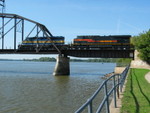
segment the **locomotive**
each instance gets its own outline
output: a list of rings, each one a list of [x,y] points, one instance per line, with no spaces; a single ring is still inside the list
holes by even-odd
[[[103,36],[96,35],[92,36],[76,36],[78,37],[74,39],[73,44],[74,47],[86,48],[93,49],[117,49],[117,50],[122,49],[130,49],[130,39],[131,35],[115,35]]]
[[[54,37],[50,37],[52,38],[50,39],[46,37],[29,37],[22,41],[22,44],[21,44],[17,47],[22,50],[32,50],[38,47],[40,47],[38,48],[42,47],[42,49],[53,48],[53,44],[58,45],[56,46],[60,46],[64,45],[64,37],[62,36],[52,36]]]
[[[73,43],[70,45],[66,45],[63,36],[54,36],[50,39],[46,37],[29,37],[24,40],[21,45],[18,46],[19,49],[26,50],[33,50],[37,48],[37,47],[41,47],[44,50],[49,50],[54,49],[53,44],[55,44],[60,50],[64,50],[64,48],[69,50],[70,49],[74,49],[79,50],[77,49],[95,50],[99,50],[103,49],[107,50],[126,50],[130,49],[130,39],[131,35],[111,35],[107,36],[91,35],[84,35],[82,36],[77,36],[77,38],[73,39]]]

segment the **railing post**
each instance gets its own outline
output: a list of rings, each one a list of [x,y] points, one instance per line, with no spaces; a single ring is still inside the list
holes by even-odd
[[[114,107],[116,108],[117,107],[116,98],[116,88],[115,84],[116,86],[115,80],[115,76],[113,76],[113,86],[114,90],[113,91],[114,95],[113,93],[114,99]]]
[[[117,88],[117,97],[120,98],[119,95],[119,84],[120,86],[119,82],[120,76],[118,73],[117,78],[118,78],[117,81],[117,85],[118,83]]]
[[[88,113],[93,113],[92,104],[92,100],[88,106]]]
[[[110,113],[109,106],[109,98],[107,88],[107,83],[106,81],[104,86],[106,86],[104,88],[106,100],[105,102],[106,104],[106,113]]]
[[[123,74],[120,74],[120,92],[122,92],[122,86],[123,78]]]

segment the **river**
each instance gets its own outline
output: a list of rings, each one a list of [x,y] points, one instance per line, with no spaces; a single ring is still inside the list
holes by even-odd
[[[103,81],[101,78],[103,75],[114,71],[115,65],[114,63],[95,63],[71,62],[70,64],[71,72],[71,76],[53,76],[52,74],[55,66],[55,62],[40,62],[18,61],[0,61],[0,113],[72,113],[76,110],[90,97]]]

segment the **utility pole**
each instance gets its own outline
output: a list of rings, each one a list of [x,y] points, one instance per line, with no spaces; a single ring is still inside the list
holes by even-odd
[[[4,13],[5,7],[5,0],[0,0],[1,13]]]

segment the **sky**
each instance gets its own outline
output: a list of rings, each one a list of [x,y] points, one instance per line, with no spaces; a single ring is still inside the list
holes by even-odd
[[[150,10],[149,3],[150,5],[150,0],[5,0],[6,2],[6,7],[5,11],[6,13],[10,13],[17,14],[22,16],[33,20],[45,25],[54,36],[64,36],[65,38],[66,43],[69,43],[75,38],[79,35],[131,35],[133,36],[149,30],[150,22],[149,23],[150,17]]]

